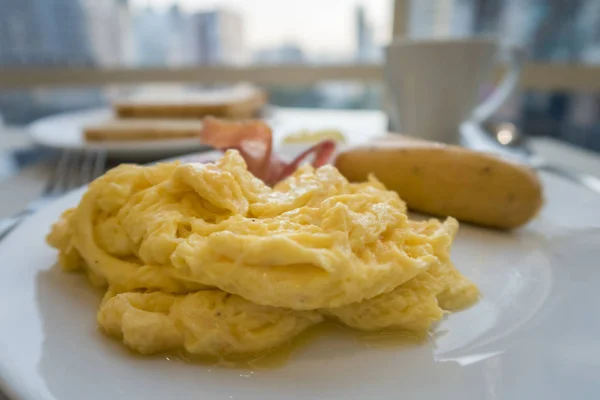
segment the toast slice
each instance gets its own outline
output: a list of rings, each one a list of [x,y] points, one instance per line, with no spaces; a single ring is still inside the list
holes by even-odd
[[[267,103],[266,93],[261,89],[248,85],[241,85],[224,89],[189,92],[184,91],[158,94],[151,96],[147,94],[132,97],[128,99],[116,101],[113,105],[116,115],[120,118],[161,118],[200,119],[206,116],[212,116],[229,119],[250,119],[258,116],[262,107]]]
[[[165,140],[175,139],[198,138],[203,125],[201,120],[171,120],[149,119],[125,119],[123,120],[113,120],[90,126],[84,127],[84,137],[86,141],[91,142],[138,141]]]

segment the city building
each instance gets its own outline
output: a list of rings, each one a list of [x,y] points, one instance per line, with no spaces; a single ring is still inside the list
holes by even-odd
[[[411,37],[440,37],[449,36],[458,37],[467,36],[473,34],[474,26],[476,18],[476,8],[477,0],[412,0],[410,6],[409,32]]]
[[[356,46],[356,58],[357,62],[366,62],[373,61],[376,57],[376,48],[373,35],[373,28],[367,19],[364,6],[358,5],[355,10]]]
[[[99,66],[110,67],[118,66],[131,63],[133,49],[132,34],[131,17],[127,0],[105,0],[101,1],[93,0],[84,0],[84,8],[87,27],[94,59]]]
[[[182,66],[187,65],[193,62],[193,57],[190,53],[190,49],[194,42],[191,30],[191,17],[180,8],[178,4],[173,4],[166,14],[168,31],[167,35],[167,64],[170,66]]]
[[[171,35],[171,27],[168,19],[164,13],[151,7],[134,10],[133,16],[134,64],[138,67],[155,67],[166,66],[168,62],[169,42]]]
[[[306,62],[304,50],[297,44],[293,43],[285,43],[280,46],[272,48],[258,50],[254,53],[253,60],[255,63],[264,64],[300,64]]]
[[[237,13],[229,10],[217,9],[217,10],[197,12],[190,17],[190,27],[189,31],[192,39],[192,46],[190,49],[194,62],[198,64],[209,65],[219,64],[234,65],[240,65],[247,62],[247,55],[245,45],[243,38],[243,18]]]
[[[85,19],[85,13],[82,4],[76,0],[1,0],[0,5],[0,65],[89,65],[94,64],[94,58]]]
[[[86,17],[85,3],[79,0],[1,0],[0,5],[0,67],[19,67],[23,66],[42,67],[86,67],[98,65]],[[0,112],[7,123],[25,123],[42,116],[75,108],[97,106],[102,100],[100,91],[96,89],[68,89],[60,90],[41,89],[37,90],[17,90],[0,92]]]

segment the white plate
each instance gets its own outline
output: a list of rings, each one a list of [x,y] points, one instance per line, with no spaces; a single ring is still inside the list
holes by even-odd
[[[234,370],[188,364],[159,357],[151,358],[137,357],[123,350],[122,345],[105,337],[96,330],[95,314],[101,295],[81,275],[64,273],[54,267],[56,253],[44,243],[44,235],[63,210],[76,204],[83,190],[79,190],[62,198],[29,219],[0,244],[1,275],[0,282],[0,383],[14,398],[31,400],[158,399],[379,399],[383,398],[430,399],[596,399],[600,391],[600,298],[598,287],[600,280],[600,197],[560,179],[544,175],[547,203],[541,215],[533,223],[515,233],[505,233],[463,225],[456,240],[453,257],[457,267],[479,285],[484,298],[471,309],[448,316],[436,329],[430,343],[415,347],[368,348],[348,340],[320,340],[305,347],[280,369],[265,371]]]
[[[34,142],[42,146],[62,150],[105,150],[111,156],[123,158],[130,160],[166,158],[209,148],[200,143],[198,139],[159,140],[139,142],[110,142],[92,143],[86,142],[83,136],[83,127],[102,122],[113,118],[112,111],[107,108],[97,108],[60,114],[47,117],[38,120],[29,125],[28,130]],[[363,126],[356,126],[345,118],[346,114],[333,110],[328,117],[329,124],[325,125],[315,122],[309,111],[298,109],[287,109],[269,105],[264,108],[264,118],[274,131],[274,145],[278,153],[288,157],[295,156],[312,144],[283,144],[283,138],[288,134],[303,129],[314,129],[333,128],[342,130],[349,138],[349,143],[353,144],[362,143],[370,137],[377,134],[381,134],[385,129],[384,118],[369,118]]]
[[[127,142],[112,142],[92,143],[86,142],[83,136],[83,127],[102,122],[113,118],[112,110],[104,108],[100,108],[66,113],[43,118],[31,124],[28,129],[32,138],[37,144],[51,148],[77,150],[92,149],[96,150],[100,149],[105,150],[112,156],[137,159],[141,157],[154,158],[166,157],[195,151],[208,147],[202,145],[199,140],[194,138],[190,139],[163,140]]]

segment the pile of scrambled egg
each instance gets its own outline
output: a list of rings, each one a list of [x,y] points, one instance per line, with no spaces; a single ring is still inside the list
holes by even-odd
[[[450,260],[450,248],[458,227],[456,220],[409,221],[403,201],[374,178],[364,183],[350,183],[332,166],[299,168],[293,175],[271,188],[252,175],[238,152],[230,150],[215,164],[193,164],[169,163],[152,166],[120,165],[92,183],[76,208],[65,211],[46,239],[60,252],[59,261],[65,270],[83,270],[93,284],[107,290],[97,315],[98,324],[109,334],[122,340],[127,347],[144,354],[180,349],[192,355],[218,357],[264,352],[282,345],[311,326],[328,319],[359,330],[397,329],[423,333],[446,312],[472,305],[480,297],[477,287],[455,269]]]

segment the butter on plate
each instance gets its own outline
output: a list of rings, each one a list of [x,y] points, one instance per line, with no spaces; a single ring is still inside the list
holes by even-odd
[[[283,138],[283,144],[294,144],[307,143],[307,144],[320,142],[320,141],[329,139],[341,143],[345,143],[346,139],[342,132],[336,129],[326,129],[316,130],[312,131],[304,129],[294,133],[289,134]]]

